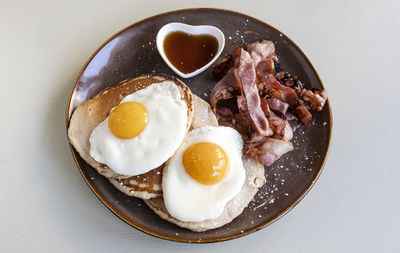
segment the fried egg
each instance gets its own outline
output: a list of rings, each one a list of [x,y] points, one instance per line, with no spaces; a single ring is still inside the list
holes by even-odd
[[[106,165],[116,172],[123,175],[133,176],[145,173],[160,166],[173,155],[185,137],[187,124],[187,105],[181,98],[180,91],[176,85],[168,80],[163,82],[155,83],[145,88],[128,95],[115,107],[110,112],[109,116],[94,129],[89,138],[90,146],[90,155],[97,161]]]
[[[227,202],[234,198],[241,191],[245,178],[245,171],[242,161],[242,151],[243,141],[241,136],[235,129],[228,127],[219,127],[205,126],[194,130],[188,133],[181,146],[167,163],[164,168],[163,175],[162,184],[164,203],[170,215],[177,219],[182,221],[193,222],[203,221],[209,219],[214,219],[221,215]]]

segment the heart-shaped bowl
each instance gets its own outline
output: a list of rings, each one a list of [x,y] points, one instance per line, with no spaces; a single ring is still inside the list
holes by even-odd
[[[177,74],[183,78],[189,78],[194,76],[202,72],[212,65],[222,52],[225,45],[225,36],[221,30],[214,26],[206,25],[194,26],[182,23],[174,22],[165,25],[160,29],[157,35],[156,40],[157,48],[159,53],[167,65]],[[212,60],[205,65],[198,69],[190,73],[185,74],[178,70],[170,61],[166,55],[164,48],[164,41],[167,35],[172,32],[176,32],[178,31],[193,35],[210,35],[217,39],[218,43],[218,48],[216,53]]]

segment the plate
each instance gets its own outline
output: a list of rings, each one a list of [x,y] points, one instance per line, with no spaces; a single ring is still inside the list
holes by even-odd
[[[183,242],[216,242],[241,237],[265,227],[281,217],[295,206],[306,194],[318,179],[325,161],[330,142],[332,122],[329,100],[322,112],[313,113],[313,120],[305,127],[301,127],[295,132],[293,142],[295,150],[285,155],[271,166],[267,168],[265,173],[267,181],[244,212],[229,224],[217,229],[199,233],[184,229],[161,219],[146,206],[142,200],[124,195],[111,185],[107,179],[100,175],[91,167],[82,160],[71,145],[72,154],[83,177],[89,186],[101,201],[120,218],[132,226],[148,234],[165,239]],[[281,63],[282,68],[295,75],[309,88],[324,88],[317,73],[303,52],[285,35],[269,25],[249,16],[228,10],[212,9],[184,9],[153,16],[128,27],[113,36],[96,51],[84,66],[75,83],[68,103],[66,124],[68,128],[70,117],[76,106],[93,96],[106,87],[135,76],[145,73],[160,73],[175,76],[174,72],[164,63],[156,48],[156,34],[163,25],[172,22],[181,22],[193,25],[212,25],[221,29],[226,36],[226,43],[220,59],[234,50],[238,46],[268,38],[276,43],[276,51]],[[193,93],[208,101],[210,92],[216,82],[210,68],[197,76],[189,79],[182,79],[191,89]]]

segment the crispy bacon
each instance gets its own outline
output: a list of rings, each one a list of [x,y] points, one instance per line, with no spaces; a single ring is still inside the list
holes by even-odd
[[[253,62],[248,52],[242,49],[241,52],[239,65],[234,71],[236,78],[241,89],[241,95],[245,98],[246,104],[246,111],[249,115],[255,129],[260,135],[265,136],[269,136],[273,134],[272,130],[269,127],[269,125],[264,113],[261,108],[261,104],[256,83],[256,74]]]
[[[275,66],[274,62],[278,60],[275,53],[275,46],[273,42],[264,40],[264,41],[252,43],[247,48],[253,60],[256,67],[257,76],[259,80],[260,85],[263,89],[263,93],[277,98],[291,105],[297,104],[297,96],[296,92],[292,89],[282,84],[276,79],[274,71],[275,70]]]
[[[307,109],[302,103],[298,103],[300,104],[296,107],[294,112],[298,117],[303,124],[307,124],[308,122],[312,120],[312,116],[310,112]]]
[[[265,40],[248,45],[246,50],[240,47],[236,48],[233,54],[215,66],[214,74],[223,76],[213,89],[211,96],[211,103],[220,123],[233,126],[241,133],[245,141],[244,152],[256,158],[265,165],[269,166],[287,152],[293,150],[293,145],[288,141],[293,137],[293,133],[298,126],[298,121],[307,124],[312,118],[309,109],[318,111],[322,110],[327,99],[327,94],[326,90],[306,89],[296,77],[281,69],[275,50],[275,46],[273,42]],[[230,109],[217,106],[218,100],[236,98],[236,102],[238,113],[234,112]]]
[[[276,79],[284,86],[293,88],[296,92],[300,90],[305,87],[304,86],[303,83],[302,83],[298,80],[296,76],[292,76],[291,74],[285,71],[280,71],[275,74]],[[278,67],[279,68],[280,68],[279,64]]]
[[[313,91],[303,88],[301,91],[301,93],[303,100],[307,102],[309,106],[308,106],[311,110],[320,111],[322,110],[325,104],[327,98],[327,94],[326,90],[317,91],[319,90]]]

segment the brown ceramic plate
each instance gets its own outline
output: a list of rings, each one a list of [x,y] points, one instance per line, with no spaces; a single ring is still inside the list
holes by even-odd
[[[229,224],[214,230],[198,233],[192,232],[164,221],[155,214],[139,199],[127,196],[117,190],[108,181],[82,160],[75,150],[71,147],[74,159],[86,182],[102,202],[121,219],[139,230],[161,238],[184,242],[211,242],[227,240],[242,236],[263,228],[280,218],[300,201],[315,183],[322,170],[330,143],[332,121],[330,108],[328,102],[323,111],[313,114],[313,121],[308,125],[297,130],[293,142],[295,149],[266,170],[267,183],[260,189],[254,200],[241,215]],[[284,69],[297,76],[308,87],[323,89],[321,81],[308,59],[294,43],[278,30],[254,18],[231,11],[215,9],[188,9],[161,14],[144,20],[130,26],[115,35],[101,46],[91,57],[80,73],[73,88],[67,110],[67,127],[72,113],[76,106],[93,96],[106,87],[135,76],[146,73],[160,73],[175,76],[174,72],[168,68],[158,53],[155,44],[156,32],[165,24],[171,22],[182,22],[194,25],[215,25],[224,32],[226,39],[225,49],[219,58],[231,53],[237,46],[268,38],[276,43],[277,54]],[[183,80],[193,92],[208,101],[210,92],[215,82],[210,68],[196,77]]]

